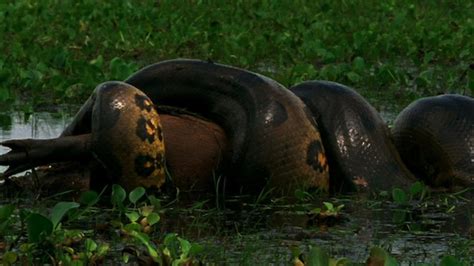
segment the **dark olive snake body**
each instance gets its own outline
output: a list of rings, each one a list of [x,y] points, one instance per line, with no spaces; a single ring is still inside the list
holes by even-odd
[[[305,109],[302,101],[277,82],[255,73],[232,67],[198,60],[171,60],[158,63],[145,68],[134,74],[125,81],[130,87],[139,89],[157,106],[171,106],[175,108],[181,108],[209,119],[220,125],[224,130],[230,143],[231,155],[224,166],[227,179],[227,187],[233,190],[241,191],[258,192],[268,185],[270,189],[275,189],[285,194],[290,193],[296,187],[315,187],[328,190],[328,166],[318,130],[310,115]],[[117,165],[125,164],[134,169],[130,164],[120,163],[130,159],[125,150],[120,152],[120,138],[140,141],[133,134],[114,136],[112,132],[97,133],[94,129],[94,124],[99,129],[110,123],[111,114],[97,108],[103,105],[108,107],[113,98],[103,104],[97,102],[97,96],[93,95],[80,110],[72,123],[63,132],[62,136],[77,135],[92,131],[93,135],[100,137],[100,141],[94,141],[96,158],[113,169]],[[140,116],[136,111],[128,120],[131,124]],[[104,84],[100,86],[124,87],[125,83]],[[117,126],[117,130],[122,130],[123,126]],[[116,127],[112,123],[111,130]]]
[[[234,187],[243,187],[247,190],[259,190],[268,183],[273,188],[287,192],[296,187],[316,187],[328,190],[328,167],[317,126],[306,111],[302,102],[284,87],[276,82],[261,75],[233,67],[195,60],[171,60],[149,66],[132,75],[126,82],[138,88],[148,95],[158,106],[172,106],[183,108],[211,119],[223,127],[231,144],[232,156],[229,167],[229,184]]]
[[[165,181],[166,152],[163,139],[168,138],[163,132],[156,108],[164,110],[176,109],[197,116],[188,120],[172,114],[166,117],[168,135],[177,132],[190,137],[190,132],[184,132],[187,122],[199,134],[216,134],[219,140],[213,141],[212,136],[206,140],[213,148],[202,152],[205,168],[222,161],[211,156],[224,156],[220,169],[225,179],[225,188],[232,191],[257,193],[266,188],[285,194],[292,194],[295,188],[317,188],[328,190],[329,186],[335,192],[386,190],[396,187],[406,187],[414,181],[414,174],[432,185],[473,184],[474,146],[473,112],[474,106],[472,98],[460,96],[441,96],[417,101],[401,113],[394,125],[393,134],[397,150],[387,127],[378,113],[365,99],[350,88],[333,82],[311,81],[301,83],[288,90],[276,82],[264,76],[238,68],[204,61],[179,59],[157,63],[142,69],[123,82],[106,82],[98,86],[59,138],[48,140],[12,140],[1,143],[13,150],[0,156],[0,164],[11,166],[3,175],[7,176],[44,163],[82,158],[92,155],[113,179],[106,182],[116,182],[130,188],[137,186],[160,187]],[[172,157],[175,168],[186,160],[184,169],[199,162],[199,158],[182,160],[193,153],[181,154],[177,151],[191,151],[182,147],[173,150]],[[204,145],[192,145],[192,141],[205,138],[198,137],[188,140],[168,137],[178,147],[180,142],[196,147]],[[214,169],[201,169],[197,176],[205,176]],[[403,164],[399,151],[408,167]]]
[[[330,166],[331,188],[336,191],[372,190],[377,189],[385,190],[395,187],[406,187],[415,179],[402,162],[391,140],[389,129],[376,110],[360,95],[348,87],[337,83],[324,81],[306,81],[289,89],[304,101],[317,121]]]
[[[419,178],[426,183],[436,187],[467,186],[474,184],[474,99],[467,96],[446,94],[438,96],[422,98],[412,103],[400,113],[394,123],[392,131],[396,146],[408,168]]]

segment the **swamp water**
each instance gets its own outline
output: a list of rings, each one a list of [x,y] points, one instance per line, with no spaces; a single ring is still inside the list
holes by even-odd
[[[167,208],[155,236],[159,238],[161,233],[174,232],[191,241],[202,244],[205,248],[200,257],[205,263],[226,264],[290,264],[292,248],[297,248],[304,253],[312,246],[318,246],[326,250],[334,258],[345,257],[355,262],[363,262],[367,259],[371,246],[381,246],[400,262],[407,265],[417,262],[438,263],[443,255],[453,255],[470,265],[474,265],[474,209],[471,192],[460,194],[434,193],[421,199],[413,199],[403,205],[394,203],[388,194],[369,199],[344,196],[333,198],[322,198],[307,199],[295,204],[285,204],[281,201],[275,200],[268,204],[251,204],[236,198],[228,198],[222,201],[227,208],[215,208],[215,204],[208,204],[214,200],[184,204],[171,204]],[[0,113],[0,140],[19,138],[50,138],[58,136],[72,118],[71,112],[50,113],[45,112],[28,115],[17,113]],[[322,206],[323,201],[331,202],[336,206],[344,204],[338,219],[328,222],[321,222],[311,210]],[[393,121],[395,116],[393,112],[381,110],[386,120]],[[9,150],[1,146],[0,155]],[[107,216],[107,211],[97,211]],[[8,202],[8,199],[0,199],[0,202]]]

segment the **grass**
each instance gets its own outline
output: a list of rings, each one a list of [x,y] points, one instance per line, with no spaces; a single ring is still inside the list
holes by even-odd
[[[387,99],[404,100],[444,92],[472,94],[474,90],[473,49],[474,21],[469,11],[474,8],[472,1],[360,1],[235,1],[231,4],[218,1],[90,1],[51,0],[45,1],[20,0],[0,2],[0,49],[3,55],[0,59],[0,100],[5,103],[15,101],[35,107],[42,104],[81,103],[98,83],[108,80],[122,80],[141,67],[162,60],[180,57],[207,59],[248,69],[267,75],[288,86],[304,80],[321,79],[337,81],[354,87],[366,94],[373,94]]]

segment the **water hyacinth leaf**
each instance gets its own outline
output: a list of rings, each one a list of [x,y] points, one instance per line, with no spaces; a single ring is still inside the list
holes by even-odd
[[[13,205],[9,204],[5,205],[0,207],[0,222],[3,222],[9,219],[13,213],[15,208]]]
[[[180,244],[176,233],[170,233],[166,235],[164,239],[164,243],[169,253],[169,256],[172,258],[178,258],[179,256],[179,254]]]
[[[160,210],[161,208],[161,201],[154,196],[152,195],[148,196],[148,198],[149,201],[153,206],[155,210]]]
[[[144,206],[139,209],[141,215],[145,217],[146,217],[151,213],[153,212],[154,208],[154,206],[148,205]]]
[[[300,201],[304,200],[306,195],[304,191],[300,189],[296,189],[294,193],[296,198],[299,200],[302,200]]]
[[[394,210],[392,215],[392,221],[396,224],[401,224],[405,222],[407,217],[407,212],[404,210]]]
[[[328,265],[333,266],[339,266],[350,265],[354,265],[354,263],[352,263],[349,259],[345,258],[341,258],[337,259],[330,259],[330,264]]]
[[[422,183],[418,181],[414,183],[410,186],[410,195],[413,197],[417,195],[421,194],[424,188]]]
[[[43,236],[47,236],[51,234],[53,230],[53,224],[50,219],[40,214],[36,213],[33,213],[28,216],[27,221],[27,231],[29,242],[34,243],[38,243],[41,239]]]
[[[126,193],[125,191],[120,185],[114,184],[112,187],[112,196],[111,198],[112,204],[120,206],[122,206],[122,204],[126,197]]]
[[[131,234],[136,231],[137,232],[141,231],[142,228],[140,224],[133,222],[128,224],[127,224],[124,226],[124,230],[130,234]]]
[[[120,80],[122,80],[126,78],[136,71],[136,67],[134,64],[125,62],[124,60],[118,57],[114,57],[110,62],[109,68],[110,70],[111,79]]]
[[[156,248],[147,235],[136,231],[132,231],[131,233],[130,231],[130,235],[134,237],[138,240],[143,244],[145,245],[149,254],[155,262],[160,262],[162,261]]]
[[[347,73],[346,74],[347,78],[351,81],[353,82],[357,82],[361,80],[361,76],[358,74],[352,71],[351,71]]]
[[[5,265],[11,265],[17,262],[18,256],[15,252],[5,252],[2,257],[2,261],[1,262]]]
[[[403,190],[398,188],[394,188],[392,191],[392,197],[395,203],[400,204],[400,205],[407,204],[408,200],[408,198],[406,194]]]
[[[126,214],[126,215],[129,219],[131,222],[135,222],[139,219],[140,215],[136,212],[129,212],[127,213]]]
[[[363,72],[365,68],[365,62],[363,58],[358,56],[354,58],[353,63],[352,65],[354,70],[359,73]]]
[[[399,266],[399,264],[395,258],[390,256],[388,256],[385,262],[384,266]]]
[[[367,261],[367,265],[376,265],[393,266],[397,266],[399,265],[396,260],[392,257],[383,249],[379,247],[373,247],[370,251],[370,255]]]
[[[329,255],[319,247],[311,247],[309,251],[307,261],[307,265],[315,265],[320,266],[329,265]]]
[[[53,227],[56,228],[59,223],[67,212],[71,210],[80,206],[78,203],[74,202],[58,202],[53,208],[51,212],[51,222],[53,223]]]
[[[100,69],[103,67],[104,60],[102,55],[99,55],[99,56],[89,62],[89,64],[90,64],[94,66],[95,66]]]
[[[137,187],[132,191],[130,192],[129,197],[130,202],[133,202],[131,203],[136,204],[139,199],[145,194],[145,189],[142,187]]]
[[[178,240],[180,244],[182,255],[181,253],[181,257],[186,258],[188,255],[190,251],[192,246],[191,245],[189,241],[185,239],[178,237]]]
[[[202,245],[198,244],[191,244],[190,251],[189,249],[189,254],[188,254],[190,257],[198,255],[204,251],[204,247]]]
[[[324,205],[326,209],[327,210],[329,211],[334,209],[334,205],[332,203],[328,202],[323,202]]]
[[[147,216],[148,225],[149,224],[151,226],[157,223],[160,219],[160,218],[159,214],[158,214],[154,212],[153,212],[151,213]]]
[[[441,259],[440,266],[463,266],[464,264],[459,261],[456,257],[450,255],[446,255]]]
[[[110,248],[109,244],[105,243],[98,246],[97,250],[96,254],[101,257],[106,255]]]
[[[88,237],[85,241],[85,247],[87,252],[92,252],[96,250],[97,248],[97,243],[93,240],[89,238]]]
[[[99,199],[98,193],[94,191],[86,191],[82,193],[80,197],[79,202],[85,205],[89,205],[89,206],[93,205],[97,203]]]

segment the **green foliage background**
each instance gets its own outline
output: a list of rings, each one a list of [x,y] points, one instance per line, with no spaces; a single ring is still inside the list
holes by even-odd
[[[323,0],[315,1],[177,1],[125,0],[121,1],[69,0],[9,0],[0,2],[0,102],[27,102],[32,105],[83,101],[97,84],[107,80],[122,80],[141,67],[158,61],[180,57],[207,59],[248,69],[267,75],[288,86],[304,80],[315,79],[333,80],[352,86],[364,93],[371,93],[391,99],[409,99],[441,92],[455,92],[472,95],[474,91],[474,32],[474,1],[457,0],[447,1],[410,1],[406,0],[368,1]]]

